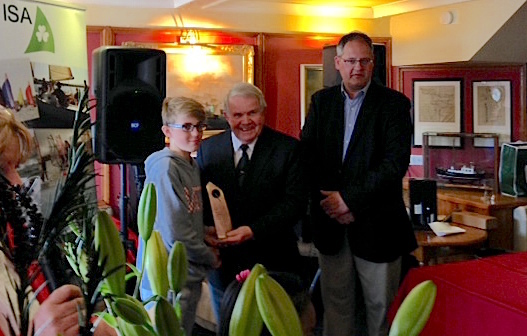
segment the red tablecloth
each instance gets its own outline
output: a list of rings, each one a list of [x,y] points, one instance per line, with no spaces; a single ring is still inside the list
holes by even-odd
[[[435,304],[429,320],[421,335],[493,335],[527,335],[527,253],[511,253],[499,256],[486,258],[477,260],[412,269],[405,278],[389,314],[391,321],[402,301],[413,287],[424,280],[432,279],[437,286],[437,295]]]

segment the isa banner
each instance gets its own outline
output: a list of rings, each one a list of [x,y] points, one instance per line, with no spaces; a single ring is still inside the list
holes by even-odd
[[[33,155],[18,169],[22,178],[41,181],[38,191],[42,213],[47,216],[53,203],[56,184],[67,170],[69,161],[67,155],[71,140],[73,123],[79,100],[85,90],[88,79],[87,45],[85,15],[84,10],[52,2],[18,0],[0,0],[0,39],[3,47],[0,53],[0,104],[8,108],[15,117],[30,127],[36,144]]]
[[[84,10],[54,3],[48,3],[20,0],[0,1],[0,37],[4,47],[0,57],[0,87],[2,91],[0,103],[10,109],[19,120],[28,122],[29,126],[35,128],[71,128],[69,121],[72,117],[66,113],[54,115],[62,110],[75,110],[80,96],[88,80],[86,27]]]

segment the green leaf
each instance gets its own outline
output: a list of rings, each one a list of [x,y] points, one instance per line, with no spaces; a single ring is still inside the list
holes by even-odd
[[[404,300],[397,312],[391,327],[390,330],[389,336],[418,336],[427,323],[434,305],[437,292],[437,287],[430,279],[422,282],[413,288]]]
[[[180,292],[183,288],[187,280],[188,270],[188,263],[186,249],[184,244],[180,241],[176,241],[173,245],[169,255],[168,264],[168,278],[170,287],[176,294]]]
[[[162,239],[161,234],[157,231],[153,231],[146,247],[146,254],[145,267],[150,283],[153,294],[167,297],[169,286],[167,273],[168,253]]]
[[[249,276],[243,284],[233,309],[229,326],[229,336],[259,336],[263,328],[263,321],[257,306],[255,291],[255,286],[256,280],[260,274],[266,273],[264,266],[260,264],[256,264],[251,271]]]
[[[141,302],[133,297],[128,295],[124,297],[119,297],[114,299],[111,304],[112,309],[116,314],[119,317],[125,320],[126,322],[137,325],[145,325],[150,322],[149,316]]]
[[[283,287],[269,275],[264,273],[257,277],[255,291],[257,305],[262,318],[269,331],[274,335],[302,336],[303,334],[301,323],[297,312],[291,299]]]
[[[174,309],[170,303],[166,299],[162,297],[158,297],[156,301],[155,308],[155,329],[160,336],[166,336],[179,335],[181,328],[179,319]]]
[[[151,235],[154,225],[157,212],[157,198],[155,185],[152,183],[147,183],[142,191],[138,207],[137,219],[138,229],[140,235],[144,241],[148,241]]]
[[[92,314],[101,318],[110,326],[114,328],[118,328],[117,319],[113,316],[107,312],[101,312]]]

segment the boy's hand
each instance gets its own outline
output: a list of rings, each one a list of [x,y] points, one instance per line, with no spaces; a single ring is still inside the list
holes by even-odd
[[[213,247],[219,247],[221,244],[219,239],[218,239],[215,227],[211,226],[205,226],[205,235],[204,239],[206,244]]]

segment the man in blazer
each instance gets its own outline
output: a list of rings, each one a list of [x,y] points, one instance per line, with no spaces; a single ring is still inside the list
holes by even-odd
[[[366,311],[366,320],[356,325],[367,325],[369,335],[388,335],[388,325],[386,317],[387,310],[397,292],[401,268],[401,257],[418,247],[402,197],[402,180],[408,167],[411,148],[411,135],[410,102],[404,95],[372,82],[373,62],[373,44],[368,36],[359,32],[353,32],[342,37],[337,47],[335,66],[343,78],[341,85],[321,90],[313,95],[310,108],[302,134],[301,141],[311,189],[311,217],[314,228],[314,242],[320,253],[321,285],[324,308],[324,335],[354,335],[359,332],[354,323],[357,316],[357,290],[362,289]]]
[[[225,101],[224,114],[231,129],[207,139],[203,142],[198,152],[197,160],[200,167],[203,187],[210,181],[222,189],[231,216],[233,228],[224,239],[208,242],[219,246],[222,266],[212,272],[209,278],[214,309],[218,317],[220,305],[224,290],[240,271],[253,268],[255,263],[261,263],[269,270],[295,272],[299,273],[299,254],[297,244],[297,237],[293,229],[306,210],[307,200],[307,190],[304,185],[298,140],[264,126],[266,102],[262,93],[255,85],[247,83],[238,83],[232,88]],[[205,207],[205,224],[213,228],[214,224],[210,210]],[[242,172],[238,172],[244,155],[249,157]],[[203,203],[210,206],[207,195]],[[243,182],[238,181],[239,176],[243,174]],[[244,154],[243,145],[247,146]]]

